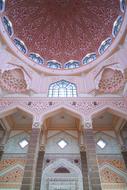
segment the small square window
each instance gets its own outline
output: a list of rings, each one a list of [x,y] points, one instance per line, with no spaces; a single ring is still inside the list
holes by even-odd
[[[67,146],[67,142],[65,140],[61,140],[57,143],[60,148],[63,149]]]
[[[106,142],[101,139],[97,142],[97,145],[102,149],[104,149],[106,145]]]
[[[28,141],[25,139],[21,141],[20,140],[19,144],[21,148],[25,148],[28,144]]]

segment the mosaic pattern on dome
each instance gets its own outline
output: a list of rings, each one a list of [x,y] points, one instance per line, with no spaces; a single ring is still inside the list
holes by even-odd
[[[123,21],[123,17],[125,12],[126,6],[125,0],[113,0],[107,1],[103,0],[99,1],[100,0],[95,1],[91,0],[87,1],[77,0],[60,0],[62,1],[54,0],[43,0],[29,1],[19,0],[21,1],[11,0],[6,1],[4,0],[0,0],[0,11],[3,22],[5,29],[18,49],[24,54],[26,54],[29,58],[31,60],[37,64],[42,65],[49,68],[56,69],[74,69],[84,65],[90,64],[92,62],[97,59],[97,57],[105,52],[111,45],[113,40],[117,35],[121,27]],[[54,63],[51,64],[50,60],[56,60],[56,64]]]

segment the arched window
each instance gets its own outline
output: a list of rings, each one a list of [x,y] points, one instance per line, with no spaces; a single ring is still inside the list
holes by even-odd
[[[63,80],[59,81],[56,82],[51,84],[49,88],[48,97],[77,97],[77,89],[76,85],[67,81]]]
[[[48,61],[48,62],[47,64],[48,68],[57,69],[61,68],[61,67],[60,63],[57,62],[53,60],[52,61]]]
[[[2,21],[6,31],[7,31],[10,37],[12,37],[13,33],[14,33],[12,24],[8,17],[6,16],[5,15],[2,19]]]
[[[65,70],[66,69],[72,69],[77,68],[81,65],[80,64],[78,61],[74,61],[72,60],[68,62],[64,65]]]
[[[42,65],[44,62],[43,58],[38,54],[34,53],[30,53],[29,56],[29,58],[35,62],[36,63],[40,65]]]
[[[24,43],[24,42],[17,38],[15,38],[14,41],[15,44],[18,49],[25,54],[27,53],[27,49],[25,44]]]
[[[84,57],[82,61],[84,65],[85,64],[86,65],[87,64],[95,60],[96,60],[96,56],[97,58],[96,53],[91,53],[89,54],[88,54]]]

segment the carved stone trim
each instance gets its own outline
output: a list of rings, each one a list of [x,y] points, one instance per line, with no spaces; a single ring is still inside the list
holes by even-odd
[[[2,145],[0,145],[0,151],[4,151],[4,146]]]
[[[80,145],[80,152],[85,152],[86,150],[86,149],[85,145]]]
[[[93,127],[92,123],[92,119],[90,118],[86,119],[84,121],[84,128],[87,129],[92,129]]]
[[[45,145],[40,145],[40,147],[39,151],[43,152],[44,150],[45,152]]]
[[[40,126],[41,126],[39,122],[34,122],[32,128],[40,128]]]
[[[123,145],[121,147],[121,151],[123,152],[127,152],[127,146]]]

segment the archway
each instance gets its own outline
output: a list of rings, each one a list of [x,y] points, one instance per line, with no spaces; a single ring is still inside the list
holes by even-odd
[[[41,185],[41,190],[83,190],[82,174],[80,168],[74,164],[73,164],[65,159],[60,159],[52,163],[44,169],[42,176]]]

